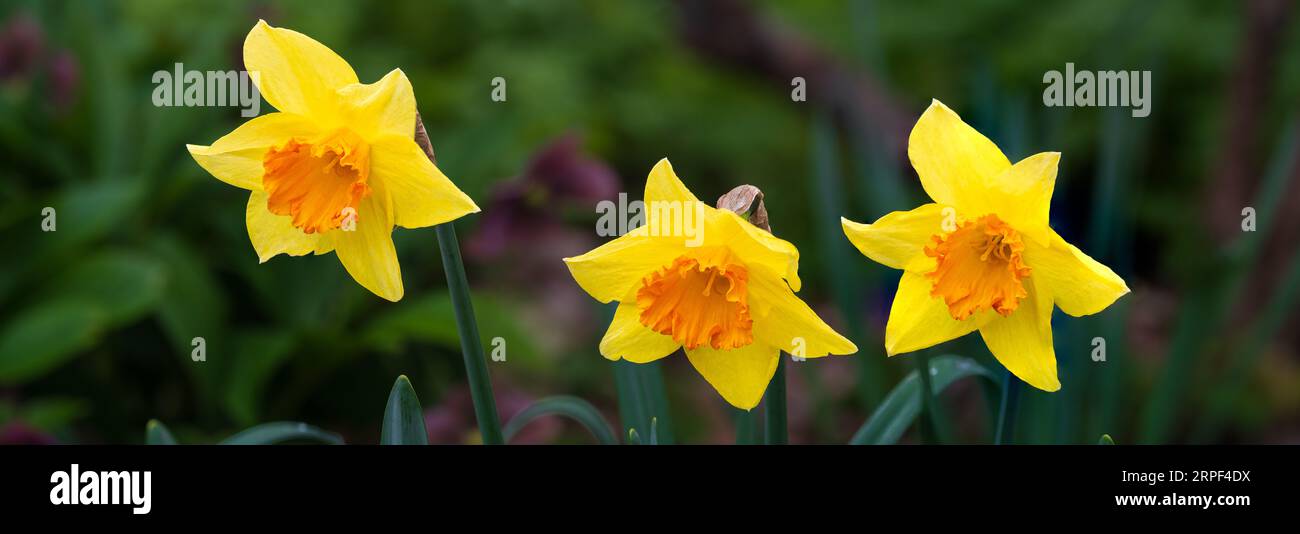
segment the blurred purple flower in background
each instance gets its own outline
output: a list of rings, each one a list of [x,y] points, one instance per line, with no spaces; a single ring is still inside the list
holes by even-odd
[[[570,133],[554,141],[536,154],[526,169],[524,178],[543,186],[559,200],[566,200],[586,205],[616,196],[620,187],[620,180],[611,168],[603,162],[582,156],[580,150],[582,143],[580,136]]]
[[[0,445],[52,445],[60,443],[54,437],[38,429],[20,421],[12,421],[0,427]]]
[[[528,163],[521,175],[511,180],[499,183],[492,193],[478,230],[471,238],[467,246],[471,257],[484,260],[494,258],[515,246],[533,243],[539,238],[555,238],[554,232],[564,229],[561,223],[563,210],[577,206],[594,209],[595,202],[616,197],[620,184],[619,178],[607,164],[580,154],[581,137],[571,133],[557,139],[541,149]]]
[[[461,384],[448,391],[441,401],[425,411],[426,430],[431,444],[455,444],[480,443],[472,400],[467,387]],[[561,430],[561,422],[555,417],[546,417],[534,421],[522,429],[509,442],[513,444],[543,444],[552,442]],[[536,400],[525,393],[506,384],[498,383],[495,397],[502,422],[508,421]]]
[[[0,81],[7,81],[14,78],[25,77],[33,71],[44,49],[44,33],[38,21],[29,13],[18,13],[5,22],[0,32]]]
[[[75,55],[66,50],[59,50],[51,59],[48,66],[48,79],[50,90],[47,96],[57,112],[64,112],[71,108],[75,101],[80,79],[80,69]]]
[[[594,220],[597,201],[615,199],[621,188],[621,180],[611,167],[601,161],[581,154],[582,137],[571,132],[548,143],[533,156],[519,176],[498,184],[491,194],[479,225],[466,244],[467,256],[486,270],[493,264],[509,266],[492,277],[505,283],[514,295],[527,295],[531,303],[520,310],[521,317],[532,318],[526,324],[561,324],[564,328],[546,328],[533,332],[541,346],[553,353],[587,337],[582,330],[591,328],[596,321],[583,293],[572,282],[565,265],[556,258],[580,254],[594,247],[596,239],[594,225],[582,228],[567,224],[565,214],[571,212]]]
[[[0,28],[0,83],[21,87],[19,95],[26,98],[31,82],[39,80],[47,85],[41,91],[56,113],[62,114],[68,111],[74,103],[80,79],[80,67],[75,55],[67,49],[49,49],[42,24],[28,12],[20,12],[10,17]]]

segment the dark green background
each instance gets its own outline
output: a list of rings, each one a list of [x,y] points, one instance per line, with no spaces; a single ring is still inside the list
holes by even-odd
[[[859,0],[740,3],[780,45],[756,57],[815,57],[852,82],[842,85],[810,73],[809,102],[791,102],[789,81],[773,61],[718,57],[682,31],[693,20],[676,2],[618,1],[181,2],[172,0],[5,2],[0,14],[6,62],[0,92],[0,426],[11,441],[142,443],[146,420],[160,418],[184,442],[210,442],[264,420],[300,420],[340,433],[350,442],[377,442],[387,393],[398,373],[410,375],[436,442],[475,441],[454,324],[432,229],[395,230],[407,297],[391,305],[353,283],[333,255],[258,262],[244,228],[246,193],[211,178],[190,159],[184,144],[209,144],[242,122],[232,108],[156,108],[151,103],[151,73],[180,62],[195,70],[237,70],[243,38],[258,18],[308,34],[343,55],[367,83],[400,66],[411,80],[442,169],[486,210],[455,223],[464,247],[486,238],[476,230],[495,208],[520,214],[519,228],[547,225],[544,237],[506,243],[504,253],[469,257],[469,275],[483,336],[507,340],[508,361],[490,363],[504,418],[542,395],[571,394],[591,400],[616,421],[613,366],[596,351],[609,312],[581,293],[558,260],[597,245],[595,206],[519,178],[537,151],[569,132],[583,136],[582,153],[609,165],[635,200],[653,163],[665,155],[700,198],[714,198],[741,182],[763,188],[775,232],[801,248],[804,299],[863,349],[856,356],[791,364],[790,421],[793,442],[843,443],[915,362],[915,356],[884,358],[881,335],[897,274],[857,254],[839,231],[839,216],[865,221],[922,203],[924,195],[898,144],[931,98],[941,99],[1016,159],[1048,149],[1063,152],[1051,219],[1058,232],[1125,278],[1133,292],[1099,315],[1078,320],[1057,312],[1054,322],[1062,391],[1026,391],[1017,442],[1094,444],[1103,432],[1121,442],[1295,442],[1300,439],[1300,367],[1295,318],[1300,191],[1294,128],[1300,85],[1300,38],[1292,11],[1263,1],[893,2]],[[1151,116],[1135,120],[1124,109],[1043,107],[1041,76],[1070,62],[1089,70],[1151,70],[1155,84]],[[678,354],[662,364],[677,442],[732,442],[734,414]],[[996,390],[967,379],[946,390],[940,440],[988,443]],[[588,442],[578,425],[551,420],[535,424],[523,442]],[[927,352],[974,357],[1002,373],[975,335]],[[528,193],[510,203],[492,201],[504,183],[518,183]],[[1259,232],[1244,233],[1238,228],[1245,205],[1258,209]],[[508,82],[508,102],[491,102],[489,81],[499,75]],[[714,42],[755,47],[754,35],[717,33]],[[40,232],[41,208],[56,207],[58,231]],[[190,339],[207,339],[207,362],[190,362]],[[1107,339],[1108,360],[1092,363],[1090,339]],[[834,91],[874,87],[872,105]],[[830,100],[868,113],[847,118]]]

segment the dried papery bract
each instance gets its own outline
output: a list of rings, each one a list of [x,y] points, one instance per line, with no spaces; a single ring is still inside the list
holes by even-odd
[[[416,112],[414,140],[424,152],[430,161],[436,164],[436,160],[435,153],[420,114]]]
[[[486,358],[473,309],[466,275],[457,238],[452,224],[444,223],[435,227],[444,269],[455,314],[462,347],[462,354],[472,401],[483,442],[490,445],[504,444],[505,440],[500,421],[489,373],[486,367]],[[415,119],[414,140],[431,162],[436,163],[435,153],[421,117],[417,111]]]
[[[746,219],[752,224],[771,233],[771,227],[763,200],[764,196],[761,190],[754,185],[744,184],[736,187],[719,198],[716,204],[718,208],[735,212]]]

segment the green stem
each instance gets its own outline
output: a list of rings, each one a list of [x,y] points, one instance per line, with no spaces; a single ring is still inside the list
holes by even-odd
[[[447,278],[449,291],[455,314],[470,391],[481,436],[486,445],[500,445],[504,441],[482,344],[473,310],[466,276],[457,239],[453,225],[449,222],[435,226],[443,264]]]
[[[736,433],[735,442],[738,445],[753,445],[758,443],[758,438],[756,433],[755,414],[751,411],[741,410],[732,408],[735,412],[734,420]]]
[[[930,444],[934,442],[935,428],[932,407],[932,390],[929,357],[925,354],[917,354],[917,371],[921,386],[919,394],[920,398],[921,416],[919,422],[920,436],[922,444]]]
[[[1019,405],[1021,390],[1021,381],[1008,371],[1005,375],[1002,400],[995,439],[995,444],[999,445],[1010,444],[1014,438],[1015,424]]]
[[[642,390],[642,384],[637,371],[637,365],[627,360],[619,360],[612,363],[615,377],[615,386],[618,398],[618,405],[623,435],[627,435],[629,431],[636,429],[638,433],[647,432],[651,416],[649,403]]]
[[[783,445],[788,443],[785,364],[783,355],[779,354],[777,369],[766,393],[765,418],[765,443],[769,445]]]

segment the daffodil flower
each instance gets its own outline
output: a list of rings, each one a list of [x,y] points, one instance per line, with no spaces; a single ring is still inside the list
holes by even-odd
[[[1129,291],[1123,279],[1060,237],[1047,223],[1060,153],[1042,152],[1012,165],[996,145],[965,123],[951,110],[936,99],[920,118],[909,136],[908,155],[926,193],[934,201],[909,211],[889,213],[870,225],[841,220],[848,239],[865,255],[882,264],[904,271],[887,320],[885,350],[891,356],[923,349],[978,330],[992,354],[1015,376],[1041,390],[1057,391],[1059,387],[1050,320],[1054,305],[1073,317],[1097,313]]]
[[[244,62],[261,94],[278,112],[255,117],[209,146],[187,145],[189,152],[201,167],[223,182],[251,191],[245,215],[250,239],[261,263],[281,253],[295,256],[336,252],[347,272],[366,289],[390,301],[398,301],[404,293],[398,261],[391,236],[394,225],[410,229],[440,224],[479,210],[476,205],[437,168],[414,141],[416,104],[411,84],[401,69],[393,70],[376,83],[362,85],[350,65],[327,47],[305,35],[259,21],[244,40]]]
[[[793,292],[799,290],[798,249],[731,211],[710,207],[699,201],[678,178],[666,158],[651,170],[644,192],[646,224],[581,256],[565,259],[573,277],[585,291],[601,302],[619,301],[613,320],[600,344],[600,353],[608,359],[645,363],[656,361],[684,347],[688,360],[727,402],[743,410],[757,406],[776,370],[781,351],[804,357],[851,354],[858,348],[829,327]],[[685,231],[698,213],[698,236]]]

